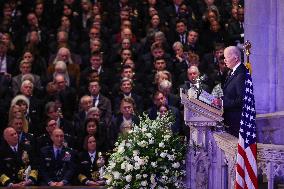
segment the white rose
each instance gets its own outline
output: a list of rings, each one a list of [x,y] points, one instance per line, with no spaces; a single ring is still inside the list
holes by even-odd
[[[116,172],[113,172],[114,179],[116,180],[120,179],[120,173],[118,171],[114,171]]]
[[[157,167],[157,162],[151,162],[151,166],[155,168]]]
[[[135,161],[134,168],[135,170],[139,170],[140,169],[140,165],[136,162]]]
[[[149,138],[153,137],[152,136],[152,135],[153,134],[149,133],[144,134]]]
[[[139,159],[138,162],[139,165],[141,166],[145,164],[145,160],[141,159]]]
[[[172,165],[173,168],[177,168],[180,167],[180,163],[178,162],[174,163]]]
[[[167,154],[163,152],[159,155],[163,158],[165,158]]]
[[[149,144],[153,144],[154,143],[154,139],[152,138],[150,139],[149,140]]]
[[[169,155],[167,156],[170,161],[173,161],[175,158],[175,156],[173,155]]]
[[[132,146],[131,145],[131,144],[127,142],[125,146],[128,147]]]
[[[147,186],[147,181],[142,181],[141,184],[141,186]]]
[[[143,178],[147,178],[148,175],[147,174],[143,174]]]
[[[161,142],[160,144],[159,142],[159,147],[164,148],[165,146],[163,142]]]
[[[168,139],[172,136],[169,135],[164,135],[164,139]]]
[[[126,163],[124,161],[121,165],[121,169],[123,169],[123,171],[126,167]]]
[[[139,174],[137,174],[136,177],[136,179],[141,179],[143,177]]]
[[[125,151],[124,146],[119,146],[117,152],[119,153],[123,153]]]
[[[134,156],[134,160],[137,162],[140,158],[138,155],[136,156]]]
[[[107,179],[106,182],[107,185],[110,185],[112,181],[112,179]]]
[[[133,152],[133,156],[138,156],[139,152],[138,150],[134,150]]]
[[[132,180],[132,176],[131,175],[127,175],[125,178],[126,181],[129,182]]]
[[[129,164],[126,164],[126,166],[125,171],[128,172],[133,170],[133,165]]]

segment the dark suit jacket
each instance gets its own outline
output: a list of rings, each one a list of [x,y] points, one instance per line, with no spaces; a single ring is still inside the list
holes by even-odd
[[[238,135],[240,124],[241,115],[243,103],[243,99],[245,92],[245,83],[246,67],[242,63],[235,71],[232,76],[228,77],[223,87],[223,91],[224,95],[223,97],[224,115],[224,123],[230,127],[228,131],[232,134],[236,136]]]
[[[75,175],[76,166],[75,161],[75,154],[73,150],[72,149],[63,147],[61,151],[61,153],[58,160],[55,159],[55,155],[54,153],[53,146],[46,146],[48,147],[44,147],[41,149],[40,160],[40,176],[41,174],[43,184],[47,185],[51,181],[55,182],[59,182],[64,180],[68,182],[65,184],[70,184],[72,181],[72,179]]]
[[[16,62],[15,58],[14,58],[10,56],[6,55],[7,72],[8,73],[12,75],[13,76],[17,75],[19,73],[18,64]]]
[[[228,31],[230,43],[232,45],[236,45],[236,41],[239,41],[240,43],[244,43],[244,37],[241,37],[241,35],[239,35],[244,33],[244,28],[241,28],[240,25],[239,21],[235,21],[235,22],[230,23],[228,27]]]
[[[99,96],[99,100],[98,107],[101,111],[101,116],[102,120],[107,124],[105,125],[109,125],[111,121],[112,114],[112,110],[111,101],[106,97],[100,94]]]
[[[20,74],[18,75],[13,77],[12,80],[12,86],[13,94],[16,95],[20,90],[22,82],[22,76],[24,75]],[[35,80],[34,81],[34,87],[38,89],[41,89],[42,87],[40,77],[37,75],[32,74]]]
[[[180,113],[178,109],[172,106],[169,106],[169,110],[171,114],[172,113],[175,119],[175,122],[171,125],[171,129],[173,133],[180,133],[181,131],[181,117]],[[149,117],[151,120],[155,120],[157,118],[158,114],[158,109],[155,105],[153,106],[149,109],[148,109],[147,113]]]
[[[118,115],[113,117],[110,131],[109,135],[110,141],[111,150],[114,146],[114,145],[118,138],[120,131],[120,127],[123,121],[123,116],[120,112]],[[132,122],[137,125],[138,125],[140,121],[139,122],[139,118],[135,115],[133,115],[132,118]]]
[[[131,99],[132,97],[134,101],[136,106],[136,110],[138,113],[142,113],[143,109],[143,102],[142,97],[138,95],[135,93],[131,93]],[[119,112],[120,104],[121,101],[124,97],[125,96],[121,93],[118,94],[118,95],[114,97],[114,112],[117,113]]]

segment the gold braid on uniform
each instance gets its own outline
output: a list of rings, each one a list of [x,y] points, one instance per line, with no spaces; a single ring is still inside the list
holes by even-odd
[[[11,180],[10,179],[6,174],[2,174],[0,177],[0,182],[4,187],[6,185],[7,181]]]

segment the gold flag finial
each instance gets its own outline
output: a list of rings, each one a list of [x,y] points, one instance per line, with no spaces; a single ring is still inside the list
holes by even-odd
[[[250,42],[250,41],[247,40],[244,44],[244,50],[247,60],[245,66],[246,64],[246,66],[249,70],[250,74],[252,74],[252,69],[251,64],[249,60],[249,55],[250,57],[251,51],[250,50],[252,46]]]

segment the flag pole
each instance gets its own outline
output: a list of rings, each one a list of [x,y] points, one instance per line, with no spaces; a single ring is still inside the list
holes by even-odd
[[[252,74],[252,67],[250,62],[249,57],[251,53],[251,52],[250,50],[252,46],[249,40],[247,40],[244,44],[244,50],[246,57],[246,61],[245,65],[249,70],[250,74]]]

